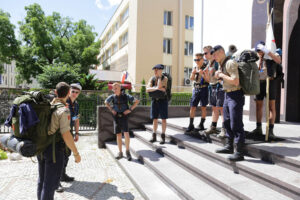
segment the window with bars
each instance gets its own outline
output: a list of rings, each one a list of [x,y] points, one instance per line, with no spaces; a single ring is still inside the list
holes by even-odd
[[[165,65],[165,67],[163,71],[163,72],[167,73],[171,75],[171,66]]]
[[[184,70],[184,78],[186,79],[190,78],[190,77],[192,73],[192,67],[185,67]]]

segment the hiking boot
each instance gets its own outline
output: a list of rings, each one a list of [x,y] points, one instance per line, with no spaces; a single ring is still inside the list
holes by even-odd
[[[225,128],[221,128],[221,132],[217,135],[217,137],[223,139],[221,138],[225,138],[226,132]]]
[[[200,131],[205,130],[203,123],[200,123],[198,126],[198,127]]]
[[[244,159],[244,155],[243,157],[244,151],[243,153],[244,143],[238,143],[237,145],[236,152],[232,155],[228,156],[228,160],[233,161],[231,162],[243,161]]]
[[[59,185],[57,189],[56,188],[56,192],[60,193],[64,192],[64,188],[62,186],[60,182]]]
[[[163,132],[161,135],[161,139],[160,144],[165,144],[165,134]]]
[[[255,135],[263,135],[262,127],[259,127],[255,128],[252,132],[251,130],[250,134]]]
[[[126,151],[126,156],[128,161],[131,161],[132,159],[130,152],[131,151]]]
[[[226,143],[224,147],[222,148],[216,149],[216,153],[231,154],[234,152],[233,144],[233,140],[231,140],[227,138],[226,139]]]
[[[156,138],[156,133],[153,133],[152,136],[152,138],[149,142],[153,143],[157,141]]]
[[[273,132],[273,129],[269,129],[269,139],[273,139],[276,138],[276,137]]]
[[[114,158],[118,160],[122,158],[123,158],[123,153],[121,152],[120,151],[116,157]]]
[[[194,129],[194,125],[192,124],[193,125],[189,125],[189,126],[185,132],[186,133],[191,133]]]
[[[63,174],[60,180],[64,182],[70,182],[74,181],[74,177],[71,177],[66,174]]]
[[[236,152],[232,155],[228,156],[228,158],[227,159],[233,162],[242,161],[244,160],[244,158],[243,154],[239,153],[240,152]]]
[[[216,127],[212,126],[210,126],[205,132],[204,130],[205,134],[212,134],[217,133]]]

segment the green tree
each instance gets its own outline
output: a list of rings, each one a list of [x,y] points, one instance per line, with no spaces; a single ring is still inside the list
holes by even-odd
[[[17,59],[19,54],[20,44],[16,38],[15,37],[14,30],[15,26],[10,22],[10,17],[9,13],[5,13],[4,11],[0,9],[0,64],[1,62],[0,66],[0,74],[3,73],[3,63],[11,63],[12,60]]]
[[[62,81],[63,81],[70,84],[79,81],[80,77],[78,73],[79,69],[79,65],[71,66],[69,64],[59,63],[57,64],[48,65],[43,67],[42,66],[42,71],[44,72],[37,76],[39,82],[43,88],[55,88],[56,84]]]
[[[143,105],[147,105],[146,92],[146,90],[145,83],[146,85],[145,80],[144,78],[141,83],[142,83],[142,86],[140,90],[140,97],[141,103],[139,104]]]
[[[98,64],[97,55],[99,54],[100,42],[95,40],[97,34],[93,31],[93,27],[87,24],[85,20],[81,20],[77,22],[73,22],[69,17],[61,17],[59,13],[53,11],[52,15],[46,16],[39,4],[33,4],[24,8],[27,13],[25,19],[21,22],[19,22],[20,28],[20,35],[24,45],[22,46],[20,59],[18,59],[17,68],[21,77],[28,82],[30,82],[30,77],[36,77],[43,72],[43,66],[56,66],[53,64],[64,63],[78,67],[78,73],[88,74],[89,69]]]

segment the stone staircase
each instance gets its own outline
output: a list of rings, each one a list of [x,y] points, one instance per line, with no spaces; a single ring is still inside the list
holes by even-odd
[[[268,199],[272,200],[287,199],[300,199],[300,164],[298,157],[288,156],[283,152],[275,151],[267,147],[273,143],[264,143],[247,145],[245,161],[239,162],[230,162],[226,159],[227,155],[219,154],[215,154],[215,149],[222,145],[222,141],[214,136],[211,136],[212,144],[184,134],[183,126],[187,124],[184,119],[176,118],[178,119],[169,119],[166,134],[167,140],[166,144],[161,145],[157,142],[153,144],[147,141],[151,140],[152,130],[152,124],[145,125],[145,130],[137,130],[133,131],[135,136],[131,141],[130,146],[134,159],[130,162],[125,159],[117,160],[118,163],[144,197],[146,199],[215,199]],[[105,145],[112,155],[117,155],[118,149],[115,142],[110,142]],[[286,140],[285,142],[300,144],[300,141]],[[300,146],[295,152],[300,154]],[[161,123],[157,129],[161,131]]]

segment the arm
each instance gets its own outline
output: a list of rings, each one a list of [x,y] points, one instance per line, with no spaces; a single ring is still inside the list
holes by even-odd
[[[152,92],[158,89],[156,88],[158,87],[153,87],[152,84],[152,79],[151,77],[146,88],[146,92],[149,92],[147,93]]]
[[[223,81],[225,81],[232,85],[238,86],[239,84],[239,78],[233,78],[221,72],[219,72],[218,75],[218,77],[223,79]]]
[[[111,111],[113,115],[116,115],[116,111],[111,108],[110,104],[106,101],[105,100],[105,105],[110,111],[110,113]]]
[[[75,129],[75,137],[74,141],[77,142],[79,138],[79,119],[76,119],[74,123]]]
[[[203,71],[203,77],[206,82],[209,83],[210,79],[210,75],[208,69],[208,67],[206,67]]]
[[[134,99],[134,104],[128,109],[124,111],[125,116],[126,115],[132,112],[136,107],[139,103],[140,101],[138,99]]]
[[[162,81],[167,81],[166,80],[168,79],[166,77],[162,80],[162,78],[161,76],[158,80],[158,87],[157,85],[158,90],[160,90],[164,92],[166,91],[166,88],[163,86]]]
[[[195,80],[195,75],[197,71],[195,66],[190,77],[190,80],[193,81]]]
[[[62,136],[64,141],[68,148],[72,151],[75,158],[75,162],[78,163],[81,161],[81,158],[74,142],[74,140],[70,132],[71,131],[68,131],[62,134]]]
[[[274,60],[277,64],[281,64],[281,60],[280,56],[277,56],[273,53],[269,51],[271,50],[269,50],[262,44],[258,44],[257,49],[262,51],[267,55],[271,57],[273,61]]]

